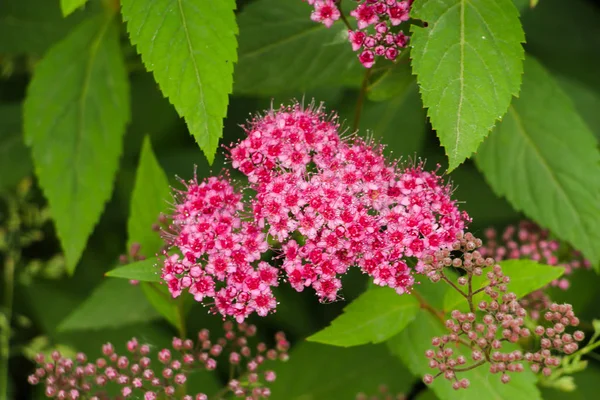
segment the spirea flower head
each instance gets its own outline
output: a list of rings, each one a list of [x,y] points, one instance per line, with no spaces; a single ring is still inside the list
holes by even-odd
[[[278,285],[278,270],[267,263],[260,260],[261,256],[268,248],[265,235],[254,221],[242,219],[244,205],[241,200],[241,194],[236,192],[228,178],[222,177],[212,177],[200,182],[195,178],[185,183],[187,189],[178,192],[170,230],[164,236],[175,251],[172,255],[166,252],[161,275],[173,296],[177,297],[184,291],[190,292],[198,302],[208,297],[214,302],[213,311],[218,312],[224,316],[233,316],[240,322],[253,312],[264,316],[277,306],[271,288]]]
[[[350,11],[349,15],[357,20],[357,29],[348,29],[348,38],[354,51],[359,51],[358,58],[365,68],[371,68],[374,64],[377,57],[383,57],[392,61],[396,60],[402,49],[406,47],[409,38],[396,27],[403,22],[408,21],[412,0],[356,0],[356,8]],[[313,5],[314,10],[311,16],[312,21],[320,22],[329,27],[337,20],[341,18],[340,10],[334,0],[308,0],[309,4]]]
[[[435,173],[425,171],[422,163],[403,168],[386,160],[380,147],[356,137],[341,139],[338,132],[339,125],[335,117],[328,117],[320,106],[303,108],[297,103],[291,106],[269,111],[251,121],[246,128],[248,136],[230,149],[231,164],[247,175],[256,195],[253,204],[254,219],[282,246],[282,265],[289,283],[298,291],[311,286],[321,300],[335,301],[341,285],[341,276],[352,266],[357,266],[373,277],[376,284],[394,288],[400,293],[408,291],[414,281],[406,258],[416,258],[418,272],[424,256],[451,245],[457,233],[461,232],[469,218],[458,210],[450,195],[450,190]]]

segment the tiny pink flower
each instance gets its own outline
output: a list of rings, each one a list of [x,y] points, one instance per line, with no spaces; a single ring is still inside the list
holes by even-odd
[[[334,1],[335,0],[316,0],[314,3],[315,10],[314,10],[310,18],[314,21],[323,23],[326,27],[330,28],[336,20],[340,18],[341,14]]]

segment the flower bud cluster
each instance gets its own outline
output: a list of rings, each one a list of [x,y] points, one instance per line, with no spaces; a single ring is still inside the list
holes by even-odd
[[[457,374],[488,364],[490,373],[499,375],[502,383],[510,383],[510,374],[523,371],[525,362],[529,363],[532,371],[550,375],[552,367],[560,365],[559,353],[571,354],[579,348],[577,342],[583,340],[583,332],[577,330],[572,336],[564,331],[569,326],[576,326],[579,322],[575,316],[570,305],[562,305],[552,304],[544,316],[548,322],[554,324],[549,329],[539,325],[532,333],[525,325],[527,312],[515,294],[507,291],[510,278],[503,273],[500,265],[491,257],[486,257],[477,249],[482,245],[481,240],[469,233],[458,235],[452,246],[453,252],[442,250],[427,259],[428,264],[425,271],[433,281],[443,280],[449,283],[465,297],[469,305],[470,312],[452,311],[450,319],[446,320],[446,327],[451,333],[432,339],[433,349],[427,350],[425,355],[429,360],[430,367],[438,371],[435,375],[427,374],[424,378],[424,383],[431,384],[436,377],[442,376],[451,382],[454,389],[468,388],[469,384],[468,378],[459,379]],[[518,342],[533,335],[540,341],[541,350],[524,354],[513,347],[507,349],[505,345]],[[458,279],[458,285],[453,284],[445,275],[444,268],[451,266],[463,271],[465,275]],[[472,288],[472,276],[484,276],[488,282],[484,287],[477,289]],[[476,295],[479,300],[483,294],[483,299],[474,304]],[[467,290],[463,291],[460,286],[467,286]]]
[[[529,221],[521,221],[518,226],[511,225],[506,228],[499,238],[495,228],[488,228],[485,232],[487,240],[485,246],[481,248],[482,254],[492,256],[498,261],[506,259],[516,259],[527,258],[544,264],[560,266],[566,270],[562,277],[551,282],[550,286],[564,290],[568,289],[570,284],[568,276],[577,268],[590,268],[590,262],[582,257],[580,252],[573,250],[556,240],[550,239],[548,231],[542,229],[534,223]],[[538,320],[542,312],[549,307],[552,299],[541,289],[531,293],[520,300],[521,305],[527,309],[533,319]]]
[[[551,282],[552,286],[565,290],[569,287],[568,277],[575,269],[591,267],[591,263],[582,257],[580,252],[570,249],[564,249],[564,244],[549,237],[549,232],[530,221],[521,221],[518,226],[511,225],[506,228],[500,237],[494,228],[486,228],[485,235],[487,240],[484,247],[480,250],[483,255],[493,257],[498,261],[509,259],[520,259],[524,258],[533,260],[543,264],[559,266],[565,269],[564,276]]]
[[[357,20],[357,29],[348,31],[350,42],[354,51],[359,51],[359,61],[367,68],[371,68],[375,62],[375,57],[383,57],[392,61],[396,60],[402,49],[406,47],[409,38],[401,31],[395,28],[403,22],[408,21],[412,0],[356,0],[357,6],[349,14]],[[312,21],[320,22],[329,27],[342,16],[339,6],[340,1],[328,0],[307,0],[314,8],[311,17]]]
[[[226,359],[234,369],[245,371],[239,378],[230,380],[226,389],[236,396],[251,399],[267,398],[270,394],[269,383],[275,380],[275,372],[268,370],[264,371],[260,368],[266,360],[287,360],[289,345],[283,333],[277,333],[275,337],[276,344],[274,348],[268,349],[266,343],[259,343],[255,348],[248,345],[248,339],[256,334],[256,327],[252,325],[225,322],[225,336],[211,340],[209,330],[200,331],[196,342],[189,339],[173,338],[172,347],[163,349],[156,354],[156,359],[152,361],[151,346],[147,344],[141,344],[134,338],[127,342],[125,354],[118,354],[112,344],[108,343],[102,346],[103,357],[91,362],[84,353],[77,354],[75,360],[62,357],[58,351],[54,351],[48,360],[41,354],[35,357],[37,367],[35,371],[28,379],[31,385],[44,384],[46,397],[75,400],[80,398],[99,399],[119,398],[142,398],[146,400],[167,399],[204,400],[209,399],[205,393],[181,394],[184,385],[193,371],[202,369],[210,371],[217,369],[217,359]],[[119,387],[119,396],[109,396],[106,390],[108,386]]]
[[[535,373],[540,372],[545,376],[549,376],[552,372],[552,367],[558,367],[561,359],[554,354],[558,353],[572,354],[577,351],[579,347],[578,343],[584,339],[584,332],[577,330],[571,334],[566,332],[567,328],[578,326],[579,320],[575,315],[571,305],[567,304],[558,305],[554,302],[544,314],[544,320],[551,325],[546,327],[539,325],[534,330],[536,336],[540,337],[540,349],[535,352],[529,352],[525,354],[525,360],[531,363],[531,368]]]

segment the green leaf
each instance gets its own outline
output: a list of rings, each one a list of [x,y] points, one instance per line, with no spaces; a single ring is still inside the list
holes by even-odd
[[[520,24],[518,12],[511,0],[417,0],[413,5],[411,17],[428,22],[427,28],[412,25],[411,50],[413,71],[417,76],[420,87],[424,105],[449,159],[449,170],[454,169],[475,151],[497,121],[505,114],[513,96],[518,94],[521,82],[524,34]]]
[[[141,244],[141,254],[151,257],[158,252],[163,244],[160,235],[152,230],[152,225],[158,221],[159,213],[167,211],[170,188],[167,177],[157,160],[152,149],[150,138],[146,136],[144,140],[136,176],[135,184],[131,199],[128,223],[128,249],[134,243]]]
[[[158,312],[181,333],[184,329],[185,323],[185,314],[180,312],[184,299],[182,298],[174,299],[164,285],[141,282],[141,287],[147,299]]]
[[[122,139],[129,116],[129,91],[127,77],[119,46],[118,27],[111,16],[101,15],[83,23],[64,40],[51,49],[37,67],[29,87],[24,106],[24,131],[27,144],[31,146],[36,173],[49,205],[66,258],[67,270],[72,274],[80,258],[88,238],[99,219],[106,202],[110,197],[122,147]]]
[[[502,267],[504,275],[509,276],[510,280],[507,291],[514,292],[519,299],[534,291],[542,288],[565,273],[565,269],[561,267],[540,264],[534,261],[525,259],[515,259],[513,260],[506,260],[499,263]],[[469,309],[464,297],[459,294],[456,290],[449,290],[446,294],[444,300],[444,310],[448,312],[457,309],[464,311]],[[474,291],[484,287],[489,282],[485,276],[473,276],[472,286]],[[483,292],[474,296],[473,304],[476,304],[485,296]]]
[[[125,266],[116,268],[105,273],[105,276],[109,277],[130,279],[131,280],[136,280],[146,282],[160,282],[160,269],[157,265],[157,259],[153,257],[145,260],[134,262]]]
[[[89,330],[96,330],[108,328],[115,328],[156,319],[160,317],[146,299],[140,288],[122,280],[106,280],[100,284],[88,298],[64,319],[58,327],[58,331]]]
[[[233,79],[233,63],[237,61],[236,42],[237,27],[234,13],[235,7],[235,0],[206,1],[182,0],[156,0],[152,1],[130,0],[122,0],[122,12],[132,42],[137,48],[147,69],[153,73],[162,91],[175,107],[180,116],[185,118],[188,128],[212,165],[223,128],[223,119],[226,115]]]
[[[502,400],[506,399],[517,400],[541,400],[541,396],[536,386],[536,376],[528,369],[520,373],[511,374],[510,384],[501,383],[500,374],[490,374],[486,365],[458,374],[458,378],[466,378],[470,380],[470,387],[466,390],[455,391],[450,382],[439,376],[429,388],[433,390],[438,398],[442,400]],[[412,373],[418,376],[436,372],[428,366],[429,361],[425,356],[425,351],[432,347],[430,339],[435,336],[441,336],[447,332],[440,322],[427,311],[421,310],[413,323],[400,333],[389,340],[387,344],[392,353],[399,357]],[[463,353],[470,360],[470,351],[461,346],[452,349],[457,353]],[[505,348],[517,348],[515,345],[505,344]]]
[[[329,28],[310,20],[311,7],[301,1],[258,0],[245,7],[238,17],[240,32],[239,62],[236,69],[234,92],[239,93],[270,96],[276,93],[308,89],[321,86],[333,86],[341,84],[360,85],[364,69],[358,61],[356,53],[352,51],[347,39],[347,29],[340,21]]]
[[[29,149],[25,146],[22,135],[21,108],[21,104],[15,103],[0,106],[0,171],[2,171],[0,179],[0,191],[8,189],[14,186],[23,178],[30,174],[33,169]]]
[[[302,343],[292,348],[289,361],[272,366],[277,373],[277,379],[271,386],[272,394],[269,399],[278,400],[311,400],[354,399],[358,393],[377,394],[379,385],[386,384],[392,393],[407,392],[413,383],[413,378],[397,360],[391,356],[383,345],[368,345],[349,348],[342,348],[312,343]]]
[[[71,30],[76,25],[86,17],[86,13],[75,13],[67,18],[63,18],[58,2],[54,0],[45,1],[33,0],[2,0],[0,4],[0,53],[33,53],[41,55],[57,41],[66,36]]]
[[[379,343],[385,341],[405,328],[415,317],[419,309],[419,303],[412,295],[398,295],[393,289],[376,287],[368,290],[351,303],[344,309],[344,313],[332,321],[331,325],[311,336],[306,340],[316,342],[338,346],[347,347],[370,343]]]
[[[571,99],[577,111],[587,125],[594,133],[597,138],[600,139],[600,113],[597,112],[600,108],[600,92],[592,90],[590,87],[573,78],[555,74],[554,76],[562,89]]]
[[[528,57],[525,64],[525,76],[520,98],[511,105],[508,114],[481,147],[476,161],[490,185],[498,195],[505,196],[514,207],[562,239],[569,242],[581,251],[594,265],[600,261],[600,214],[599,210],[600,188],[600,154],[597,140],[575,110],[570,100],[546,71],[534,58]]]
[[[88,0],[60,0],[60,3],[63,16],[67,16],[74,12],[77,9],[84,6],[87,1]]]

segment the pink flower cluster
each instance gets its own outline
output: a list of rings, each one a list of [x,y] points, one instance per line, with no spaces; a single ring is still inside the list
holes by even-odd
[[[373,277],[376,284],[394,288],[399,294],[409,290],[414,281],[406,261],[407,256],[421,259],[426,255],[451,245],[470,217],[461,213],[450,196],[450,190],[435,173],[425,171],[422,164],[401,168],[385,159],[380,146],[370,144],[359,138],[340,139],[336,116],[328,117],[319,106],[303,109],[299,104],[270,111],[246,126],[247,137],[230,150],[232,165],[247,176],[256,194],[253,204],[254,217],[258,226],[266,226],[267,232],[282,245],[282,267],[290,284],[299,292],[310,285],[321,300],[335,301],[341,286],[340,277],[354,264]],[[423,264],[418,260],[416,270],[420,271]]]
[[[348,31],[353,51],[359,51],[359,61],[367,68],[371,68],[375,62],[377,56],[384,57],[393,61],[397,58],[401,50],[406,46],[408,38],[405,34],[392,28],[408,20],[412,0],[357,0],[357,7],[349,14],[357,20],[357,29]],[[308,3],[314,6],[314,10],[311,16],[312,20],[322,23],[329,27],[342,16],[339,8],[334,0],[308,0]],[[372,25],[373,29],[369,29]]]
[[[372,145],[357,137],[340,139],[337,117],[328,117],[320,107],[303,108],[296,103],[291,106],[269,111],[246,125],[247,137],[228,149],[232,166],[245,174],[255,195],[247,207],[228,179],[212,177],[200,183],[195,179],[185,183],[187,189],[177,192],[172,224],[164,236],[174,252],[165,251],[162,277],[174,297],[186,290],[198,300],[214,299],[213,311],[242,321],[253,312],[263,316],[275,309],[276,302],[272,292],[281,272],[297,292],[312,286],[321,301],[335,301],[341,286],[341,277],[353,265],[374,278],[375,284],[393,287],[399,294],[408,291],[415,282],[406,258],[415,258],[417,273],[423,269],[423,257],[451,245],[470,219],[450,197],[451,191],[434,172],[425,171],[422,164],[401,168],[385,159],[380,146]],[[270,247],[279,254],[270,263],[260,259]]]
[[[169,244],[177,248],[180,252],[166,256],[162,271],[162,278],[175,298],[185,290],[192,294],[197,301],[201,301],[205,298],[214,298],[214,310],[225,316],[233,316],[240,322],[253,312],[263,316],[275,308],[276,304],[271,288],[278,285],[278,270],[267,263],[260,261],[261,256],[268,248],[266,236],[254,222],[243,220],[241,213],[244,209],[240,193],[236,192],[228,179],[223,177],[211,177],[199,184],[195,178],[186,183],[186,190],[180,191],[175,195],[177,202],[173,215],[173,224],[170,231],[164,235]]]
[[[243,379],[236,379],[232,375],[223,393],[245,398],[251,400],[268,398],[270,394],[269,383],[274,381],[276,377],[275,372],[263,368],[265,361],[278,359],[284,361],[288,359],[289,342],[281,331],[275,335],[275,348],[268,349],[266,344],[261,342],[254,348],[249,346],[247,339],[256,335],[255,325],[240,324],[236,326],[230,322],[225,322],[225,336],[211,340],[210,332],[204,328],[198,334],[198,339],[196,343],[189,339],[173,338],[171,349],[164,348],[156,354],[157,361],[152,360],[151,345],[141,344],[134,338],[127,342],[127,353],[119,354],[110,342],[102,346],[103,357],[90,362],[84,353],[77,354],[75,360],[63,357],[58,351],[54,351],[49,358],[40,353],[35,359],[37,366],[35,372],[27,378],[31,385],[44,384],[46,397],[71,400],[84,399],[98,400],[109,399],[142,398],[146,400],[166,399],[207,400],[208,396],[204,393],[197,393],[193,395],[181,393],[190,374],[198,370],[214,371],[217,367],[217,359],[222,358],[230,364],[231,370],[244,372]],[[109,396],[108,390],[119,388],[120,396]]]

